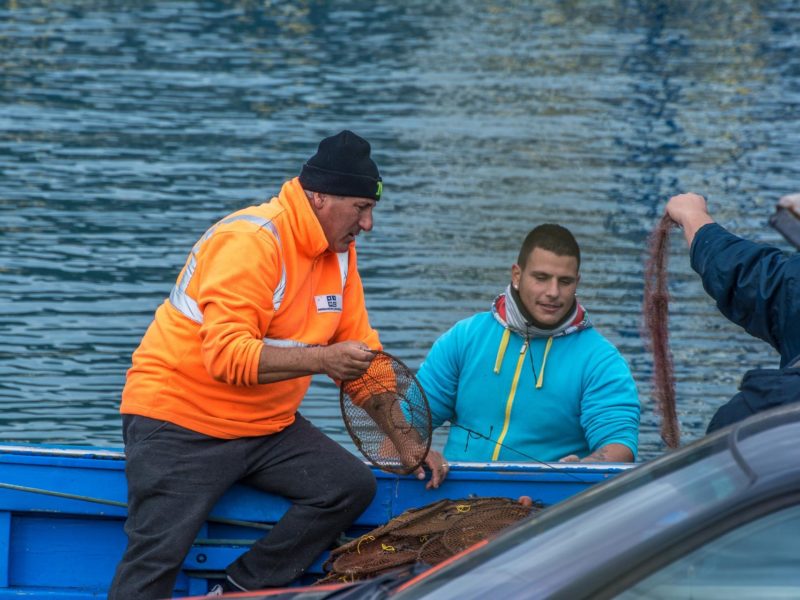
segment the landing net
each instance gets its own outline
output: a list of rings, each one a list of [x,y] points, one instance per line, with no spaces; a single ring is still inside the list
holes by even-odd
[[[665,214],[651,235],[649,241],[650,255],[646,265],[643,309],[644,321],[643,336],[653,356],[653,392],[656,402],[656,409],[661,417],[661,438],[669,448],[677,448],[680,441],[680,434],[676,411],[674,367],[669,345],[668,321],[669,317],[669,296],[667,286],[668,243],[670,230],[677,224]]]
[[[340,403],[344,423],[357,448],[372,464],[385,471],[402,474],[412,473],[422,465],[430,449],[432,437],[432,426],[430,409],[423,390],[409,368],[397,358],[379,350],[364,374],[357,379],[342,383],[340,390]]]

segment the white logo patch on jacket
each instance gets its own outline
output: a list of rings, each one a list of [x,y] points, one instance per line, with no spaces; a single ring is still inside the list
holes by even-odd
[[[343,303],[341,294],[329,294],[327,295],[319,295],[315,296],[317,311],[321,313],[326,312],[341,312]]]

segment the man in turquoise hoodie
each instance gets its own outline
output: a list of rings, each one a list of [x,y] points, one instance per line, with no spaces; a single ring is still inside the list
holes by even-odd
[[[580,250],[572,234],[560,225],[544,224],[528,233],[511,273],[511,284],[494,301],[490,310],[460,321],[434,343],[417,376],[430,402],[435,428],[449,420],[451,426],[444,453],[446,459],[459,461],[632,462],[637,455],[640,408],[636,387],[628,366],[616,348],[593,328],[575,293],[579,282]]]

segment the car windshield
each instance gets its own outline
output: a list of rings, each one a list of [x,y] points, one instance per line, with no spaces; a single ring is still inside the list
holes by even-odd
[[[642,600],[654,598],[760,598],[796,600],[800,591],[800,556],[797,550],[797,544],[800,537],[800,505],[794,505],[759,518],[732,530],[655,572],[618,596],[620,600]]]
[[[515,528],[488,545],[479,549],[428,577],[423,577],[408,589],[416,597],[434,596],[470,598],[490,597],[502,581],[502,594],[511,598],[527,592],[535,585],[537,596],[547,596],[550,585],[562,588],[571,579],[576,579],[585,565],[596,564],[598,552],[623,554],[628,549],[649,541],[655,542],[668,529],[686,520],[701,518],[751,482],[748,474],[741,469],[729,447],[729,436],[723,432],[706,438],[670,455],[640,466],[602,485],[590,489],[545,511],[538,517]]]

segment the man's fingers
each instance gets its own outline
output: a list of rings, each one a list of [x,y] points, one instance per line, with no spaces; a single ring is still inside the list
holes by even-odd
[[[369,349],[369,347],[362,343],[344,343],[347,349],[347,353],[352,359],[368,363],[375,357],[375,353]]]
[[[366,372],[375,356],[374,352],[367,346],[360,342],[349,341],[339,343],[329,347],[326,373],[336,379],[344,381],[350,381],[359,378]]]
[[[445,479],[449,471],[449,464],[440,453],[433,451],[430,452],[428,458],[427,463],[431,471],[431,479],[426,486],[426,489],[438,488]]]
[[[346,381],[354,380],[362,376],[366,372],[370,365],[373,357],[371,352],[358,349],[353,349],[353,351],[346,354],[342,354],[336,378]]]
[[[437,470],[433,470],[431,474],[431,478],[426,485],[426,489],[438,488],[441,482],[441,473]]]
[[[438,488],[447,476],[447,471],[442,469],[432,470],[431,478],[427,485],[425,489]]]

